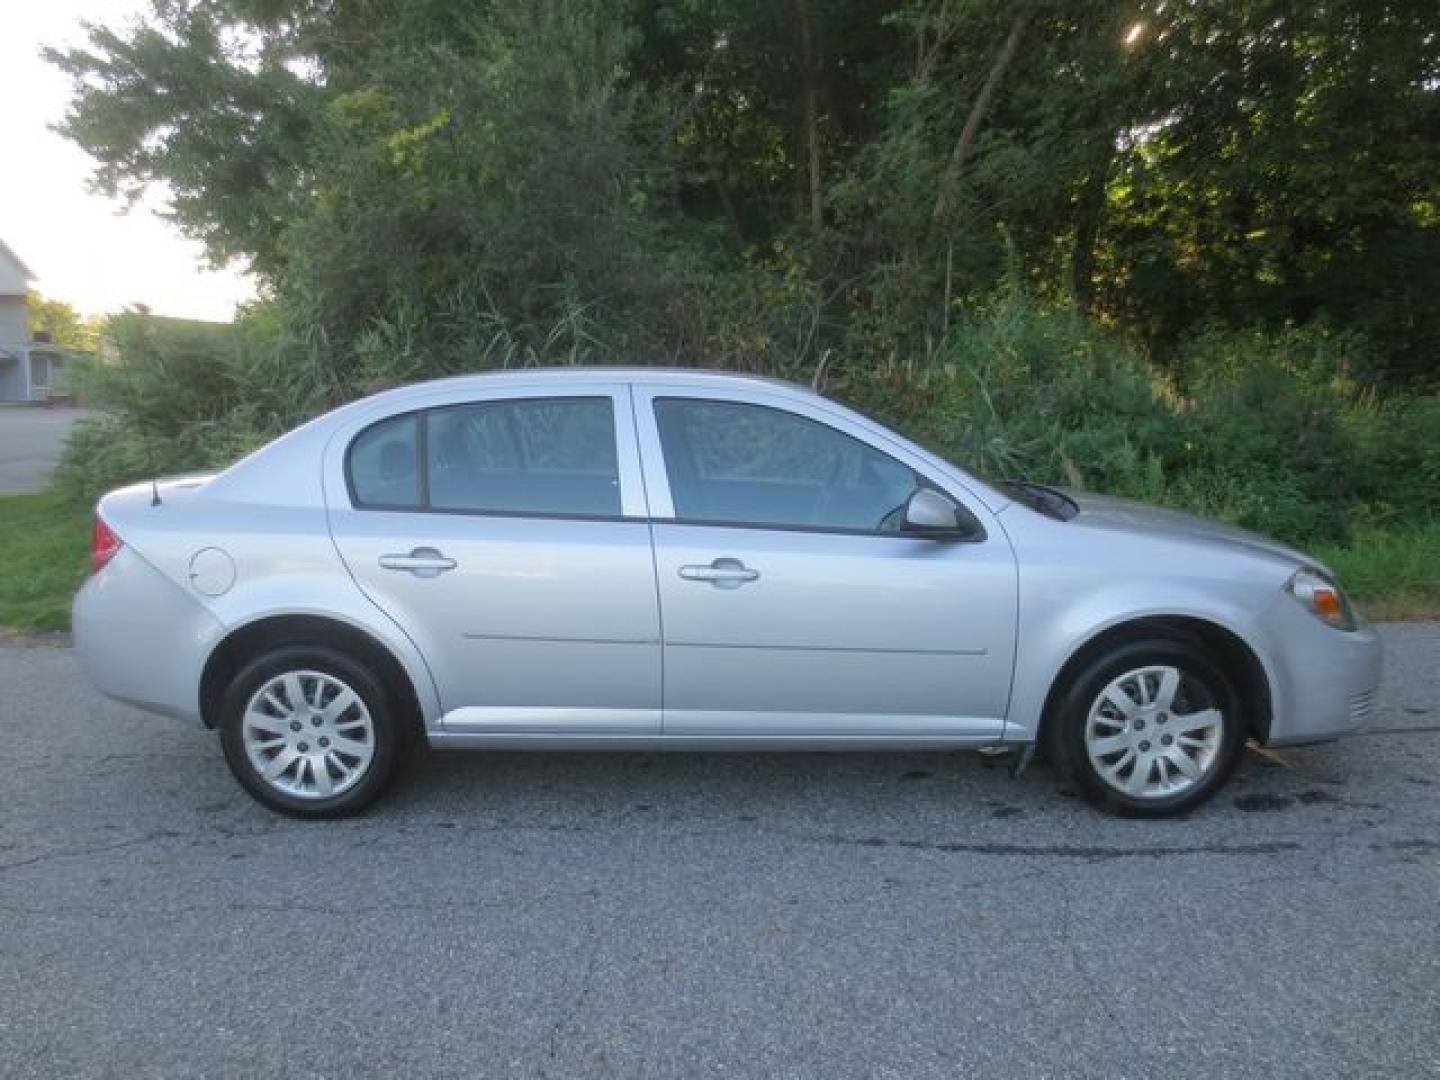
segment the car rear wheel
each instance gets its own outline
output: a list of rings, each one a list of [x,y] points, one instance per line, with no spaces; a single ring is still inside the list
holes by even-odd
[[[1072,680],[1047,728],[1050,756],[1058,771],[1088,798],[1107,810],[1152,817],[1182,813],[1204,802],[1225,782],[1238,760],[1246,735],[1241,703],[1224,671],[1198,646],[1183,641],[1160,641],[1121,644],[1094,659]]]
[[[220,725],[222,746],[229,768],[248,792],[265,805],[284,814],[302,817],[333,817],[358,812],[376,799],[392,777],[397,758],[399,732],[394,712],[379,681],[363,666],[341,652],[321,647],[290,645],[277,648],[255,659],[238,673],[222,697]]]

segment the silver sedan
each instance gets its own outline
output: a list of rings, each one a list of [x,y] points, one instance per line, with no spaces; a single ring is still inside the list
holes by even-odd
[[[422,738],[439,749],[853,750],[1012,747],[1020,765],[1040,746],[1065,781],[1105,808],[1144,815],[1187,811],[1223,784],[1248,739],[1272,746],[1333,739],[1367,717],[1379,675],[1380,645],[1323,566],[1297,551],[1238,529],[1141,504],[1030,485],[991,485],[838,403],[780,382],[693,371],[571,369],[471,376],[397,389],[345,406],[293,431],[218,474],[134,485],[105,495],[94,518],[93,573],[74,601],[75,640],[91,678],[109,696],[214,729],[238,782],[272,809],[310,817],[356,812],[380,795],[408,743]]]

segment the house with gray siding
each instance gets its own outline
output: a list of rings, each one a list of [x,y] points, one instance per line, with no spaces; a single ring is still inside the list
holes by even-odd
[[[65,376],[66,355],[63,350],[33,339],[28,324],[28,286],[34,275],[4,241],[0,239],[0,402],[43,402],[66,395]]]

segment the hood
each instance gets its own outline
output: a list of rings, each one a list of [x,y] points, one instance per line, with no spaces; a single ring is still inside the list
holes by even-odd
[[[1079,512],[1071,523],[1080,526],[1096,526],[1133,534],[1158,535],[1184,540],[1220,545],[1275,557],[1297,565],[1315,566],[1329,573],[1317,560],[1290,546],[1245,529],[1180,511],[1116,497],[1066,489],[1063,493],[1078,506]]]

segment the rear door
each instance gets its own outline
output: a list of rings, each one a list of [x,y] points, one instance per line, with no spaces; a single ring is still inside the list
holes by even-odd
[[[327,458],[327,495],[333,539],[358,586],[414,639],[437,682],[446,730],[481,733],[655,734],[660,729],[661,657],[653,564],[628,393],[624,387],[586,383],[577,389],[557,389],[554,383],[499,391],[358,421],[332,441]]]
[[[994,739],[1003,733],[1016,633],[1016,565],[1009,543],[981,505],[970,503],[974,529],[964,542],[921,538],[898,531],[905,501],[918,485],[937,486],[895,445],[881,446],[839,412],[758,391],[689,390],[637,386],[636,408],[652,515],[664,639],[664,727],[666,735],[721,735],[904,739],[928,737]],[[964,507],[964,492],[945,491]]]

